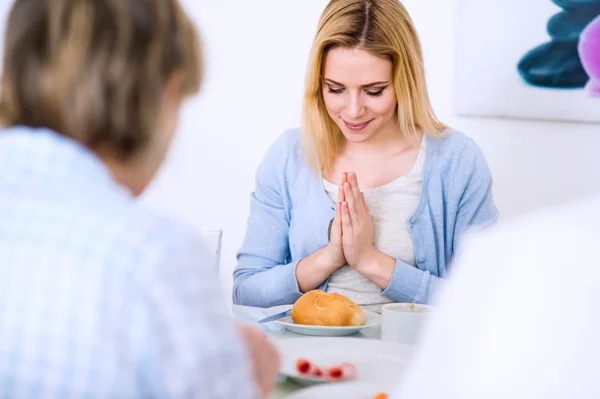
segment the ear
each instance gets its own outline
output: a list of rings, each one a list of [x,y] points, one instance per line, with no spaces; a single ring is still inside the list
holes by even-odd
[[[163,98],[167,101],[174,101],[179,102],[182,97],[182,92],[184,80],[184,75],[180,72],[174,72],[169,78],[166,82],[163,89]]]

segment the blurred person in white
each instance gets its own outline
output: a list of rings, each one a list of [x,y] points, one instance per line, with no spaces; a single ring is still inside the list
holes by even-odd
[[[135,198],[146,188],[163,161],[173,137],[183,99],[199,92],[202,75],[202,51],[196,29],[176,0],[16,0],[7,21],[0,101],[0,232],[0,398],[256,398],[267,393],[275,384],[280,362],[276,350],[261,333],[246,326],[236,327],[220,298],[210,256],[197,243],[192,231],[137,207]]]
[[[600,240],[600,196],[558,208],[552,208],[471,238],[465,250],[459,250],[453,275],[437,301],[438,307],[424,335],[413,365],[403,377],[399,390],[393,398],[417,399],[531,399],[600,398],[600,379],[598,373],[600,362],[600,261],[598,255]],[[491,283],[484,286],[478,283],[484,278]]]

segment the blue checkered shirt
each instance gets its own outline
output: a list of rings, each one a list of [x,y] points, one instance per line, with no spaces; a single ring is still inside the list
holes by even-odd
[[[225,398],[256,398],[256,389],[250,377],[246,352],[221,299],[213,267],[204,260],[192,234],[184,228],[141,209],[130,193],[113,181],[109,172],[94,154],[72,141],[47,130],[18,127],[0,131],[0,398],[22,399],[69,398]]]

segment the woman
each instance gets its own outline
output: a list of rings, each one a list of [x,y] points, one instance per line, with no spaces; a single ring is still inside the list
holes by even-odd
[[[192,232],[136,206],[135,199],[147,186],[161,164],[175,132],[181,101],[199,90],[201,79],[201,54],[196,30],[176,0],[91,1],[87,0],[16,0],[7,21],[0,101],[0,199],[0,397],[25,398],[257,398],[275,385],[279,364],[275,349],[260,333],[247,327],[235,328],[222,304],[215,300],[220,297],[209,256],[200,251]]]
[[[308,290],[319,289],[344,294],[366,308],[378,311],[382,304],[394,301],[428,303],[440,286],[462,233],[469,228],[487,226],[496,220],[498,214],[492,198],[492,178],[483,156],[474,142],[463,134],[449,129],[435,118],[427,93],[421,46],[409,15],[397,0],[332,0],[322,14],[310,56],[305,92],[302,130],[288,130],[272,145],[258,169],[246,236],[238,255],[238,264],[234,272],[234,302],[241,304],[266,307],[292,303]]]

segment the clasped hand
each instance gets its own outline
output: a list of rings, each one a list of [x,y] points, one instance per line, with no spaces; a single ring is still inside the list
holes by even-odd
[[[374,223],[363,195],[359,189],[356,173],[343,173],[339,189],[336,207],[336,215],[331,226],[330,240],[328,248],[331,255],[333,264],[339,267],[347,263],[351,267],[358,270],[372,258],[377,251],[374,247]]]

